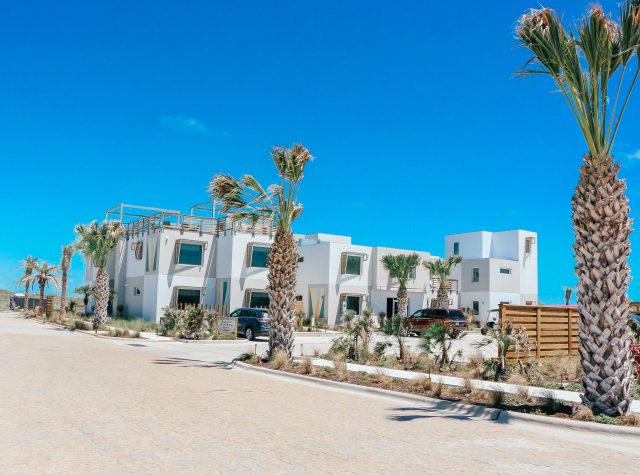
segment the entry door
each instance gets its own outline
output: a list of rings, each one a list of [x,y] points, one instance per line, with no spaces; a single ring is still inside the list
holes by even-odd
[[[390,318],[397,314],[398,310],[398,305],[397,298],[387,298],[387,316]]]

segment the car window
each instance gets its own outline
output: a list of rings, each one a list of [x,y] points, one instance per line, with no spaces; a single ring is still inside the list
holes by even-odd
[[[421,318],[423,315],[423,310],[419,310],[415,312],[411,316],[411,318]]]
[[[256,311],[254,310],[247,310],[247,315],[245,316],[252,317],[257,317],[258,315]]]
[[[261,311],[258,316],[262,318],[270,318],[269,313],[265,311]]]
[[[446,318],[447,312],[445,309],[434,309],[432,310],[433,318],[439,319],[443,319]]]
[[[236,318],[240,316],[241,316],[241,310],[236,310],[230,314],[230,317],[232,317]]]
[[[432,318],[433,314],[432,309],[426,309],[424,310],[423,311],[423,317],[428,318]]]
[[[466,318],[463,312],[459,310],[450,310],[449,313],[449,317],[454,320],[466,320]]]

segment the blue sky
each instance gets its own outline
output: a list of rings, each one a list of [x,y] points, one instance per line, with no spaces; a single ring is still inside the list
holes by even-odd
[[[248,2],[168,1],[36,2],[6,2],[0,22],[0,155],[2,166],[0,245],[0,288],[14,289],[20,259],[29,253],[57,264],[61,244],[73,241],[73,225],[103,217],[105,209],[124,202],[187,210],[190,204],[207,200],[207,184],[216,172],[252,173],[268,184],[274,177],[268,153],[271,146],[303,142],[317,159],[309,166],[300,197],[306,209],[294,228],[298,232],[322,232],[351,235],[355,243],[425,250],[442,255],[445,234],[478,230],[528,229],[539,232],[540,300],[546,303],[561,302],[564,286],[574,286],[570,202],[585,146],[566,105],[546,78],[515,80],[513,72],[529,58],[512,37],[516,18],[537,1],[487,1],[481,8],[469,2],[259,1]],[[615,150],[628,182],[632,213],[640,206],[640,93],[638,89],[630,104]],[[589,2],[556,1],[567,20],[578,17]],[[71,286],[82,284],[82,259],[74,258]],[[640,284],[632,283],[630,296],[640,299]],[[639,248],[640,234],[632,234],[632,246]],[[636,252],[631,259],[632,269],[640,266]],[[603,2],[606,9],[615,8],[615,2]]]

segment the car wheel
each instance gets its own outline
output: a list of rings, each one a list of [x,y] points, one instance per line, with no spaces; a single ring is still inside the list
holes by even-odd
[[[251,341],[255,340],[255,336],[252,328],[251,327],[247,327],[245,330],[245,338]]]

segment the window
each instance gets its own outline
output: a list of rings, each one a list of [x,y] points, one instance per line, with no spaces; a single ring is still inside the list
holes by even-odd
[[[509,304],[512,302],[508,301],[501,301],[500,303],[501,305],[505,304]]]
[[[472,270],[472,283],[479,282],[480,275],[479,268],[475,267]]]
[[[459,242],[454,242],[453,245],[453,254],[455,255],[459,255]]]
[[[269,304],[269,296],[268,291],[264,290],[255,290],[251,289],[246,291],[245,296],[245,306],[253,308],[268,308]]]
[[[184,288],[176,288],[176,304],[179,306],[196,305],[200,305],[200,289]]]
[[[358,296],[347,295],[345,298],[346,307],[346,311],[353,310],[356,314],[360,314],[360,308],[361,298],[362,297]]]
[[[534,238],[532,237],[527,237],[525,240],[525,251],[524,249],[525,254],[527,254],[531,253],[532,249],[533,241],[534,243]]]
[[[269,251],[269,247],[261,245],[253,244],[249,244],[248,251],[248,260],[247,267],[263,268],[267,268],[268,257]]]
[[[346,253],[342,255],[342,269],[341,273],[349,275],[361,275],[361,268],[362,256],[355,254],[348,254]]]
[[[142,260],[143,254],[143,243],[142,241],[132,242],[132,250],[134,251],[134,255],[136,260]]]
[[[203,243],[195,243],[179,241],[177,252],[177,263],[184,265],[193,265],[198,266],[202,265],[203,251]]]
[[[501,274],[505,274],[510,275],[511,273],[511,268],[505,268],[501,267],[499,271]]]
[[[133,294],[134,296],[138,296],[141,295],[141,289],[138,287],[134,287],[133,290]]]
[[[476,315],[479,315],[479,301],[473,301],[472,304],[473,309],[473,313]]]
[[[526,301],[526,305],[535,305],[535,301]]]

